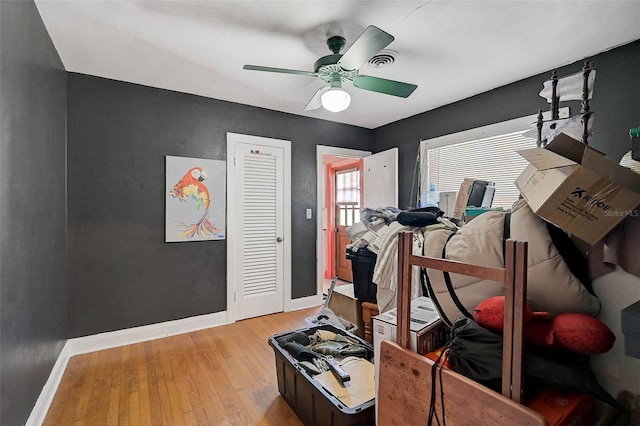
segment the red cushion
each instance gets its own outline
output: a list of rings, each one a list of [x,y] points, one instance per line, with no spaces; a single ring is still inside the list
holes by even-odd
[[[553,337],[553,321],[535,320],[525,324],[525,341],[529,344],[545,347],[550,347],[554,344]]]
[[[574,352],[581,354],[593,355],[605,353],[611,349],[615,341],[615,336],[608,326],[596,318],[585,314],[573,313],[563,313],[556,316],[553,320],[553,333],[555,342],[565,348]]]
[[[477,323],[485,328],[496,331],[501,332],[504,326],[504,296],[495,296],[483,300],[475,309],[473,313],[473,318]],[[532,310],[527,305],[525,312],[525,323],[529,322],[533,316]]]

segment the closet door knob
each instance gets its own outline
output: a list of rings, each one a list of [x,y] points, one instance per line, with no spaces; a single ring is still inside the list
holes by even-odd
[[[283,240],[283,238],[281,237],[277,237],[276,240],[278,243],[282,242]]]

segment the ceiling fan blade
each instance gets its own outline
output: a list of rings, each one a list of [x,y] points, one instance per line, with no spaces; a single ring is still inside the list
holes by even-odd
[[[268,67],[253,65],[243,65],[243,69],[247,70],[262,71],[278,73],[284,73],[289,74],[302,75],[316,77],[317,73],[309,71],[304,71],[288,69]]]
[[[359,75],[353,80],[353,85],[361,89],[377,92],[400,97],[406,98],[413,93],[413,92],[417,87],[417,85],[395,81],[371,76]]]
[[[326,87],[321,87],[315,94],[306,106],[305,105],[304,111],[314,110],[318,109],[322,106],[321,101],[321,97],[323,93],[330,89],[330,86],[324,86]]]
[[[343,55],[338,64],[345,70],[350,71],[358,68],[364,63],[370,59],[376,54],[389,45],[394,39],[394,37],[382,30],[374,26],[368,26]]]

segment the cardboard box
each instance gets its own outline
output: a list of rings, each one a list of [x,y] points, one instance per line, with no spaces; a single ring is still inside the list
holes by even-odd
[[[475,179],[471,178],[465,178],[462,183],[458,192],[455,205],[454,211],[452,217],[458,219],[463,219],[469,198]]]
[[[354,294],[354,284],[344,284],[335,287],[328,304],[328,308],[332,310],[336,315],[357,326],[356,330],[352,332],[362,338],[364,335],[362,315],[362,310],[359,303]]]
[[[601,153],[564,134],[560,134],[545,147],[517,151],[530,163],[516,180],[515,184],[533,211],[538,215],[588,244],[593,245],[601,239],[640,204],[640,175],[608,159]]]
[[[465,178],[462,183],[456,199],[455,207],[453,213],[453,218],[460,219],[464,218],[465,211],[468,206],[478,207],[485,206],[490,206],[493,199],[493,192],[490,194],[486,194],[487,188],[491,186],[490,190],[495,191],[495,187],[492,186],[493,182],[486,181],[473,178]],[[485,200],[485,194],[489,197]]]
[[[422,355],[427,353],[440,347],[446,335],[444,332],[444,324],[440,317],[438,312],[431,299],[427,297],[420,297],[411,301],[410,328],[410,349]],[[373,329],[374,357],[377,359],[380,349],[380,344],[382,340],[391,340],[395,341],[396,337],[397,313],[397,309],[393,309],[373,318]]]

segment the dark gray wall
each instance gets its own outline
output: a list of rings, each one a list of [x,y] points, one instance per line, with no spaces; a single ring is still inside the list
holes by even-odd
[[[226,160],[226,132],[232,132],[290,140],[292,144],[292,231],[294,238],[292,249],[292,297],[297,298],[316,294],[316,221],[305,219],[305,208],[316,210],[316,145],[321,144],[369,150],[371,146],[371,130],[195,96],[78,74],[68,74],[68,205],[70,338],[79,336],[226,310],[226,240],[184,243],[164,243],[164,214],[165,206],[164,157],[168,155]]]
[[[48,377],[67,336],[66,239],[65,171],[66,167],[66,76],[60,60],[51,42],[33,1],[8,2],[0,1],[0,200],[0,336],[0,425],[19,425],[25,423]]]
[[[416,203],[410,199],[414,167],[419,141],[536,113],[539,109],[548,110],[550,106],[538,95],[544,81],[549,79],[551,71],[427,112],[375,129],[374,134],[374,152],[379,152],[394,146],[399,146],[400,175],[399,180],[400,191],[399,198],[402,208]],[[640,126],[640,40],[632,43],[587,59],[594,62],[597,71],[593,99],[590,103],[591,110],[595,112],[594,134],[588,143],[617,162],[630,148],[629,128]],[[560,77],[580,71],[584,61],[580,61],[557,70]],[[561,106],[570,106],[570,114],[577,114],[580,110],[580,102],[565,102]],[[468,68],[469,78],[473,78],[473,67]]]

